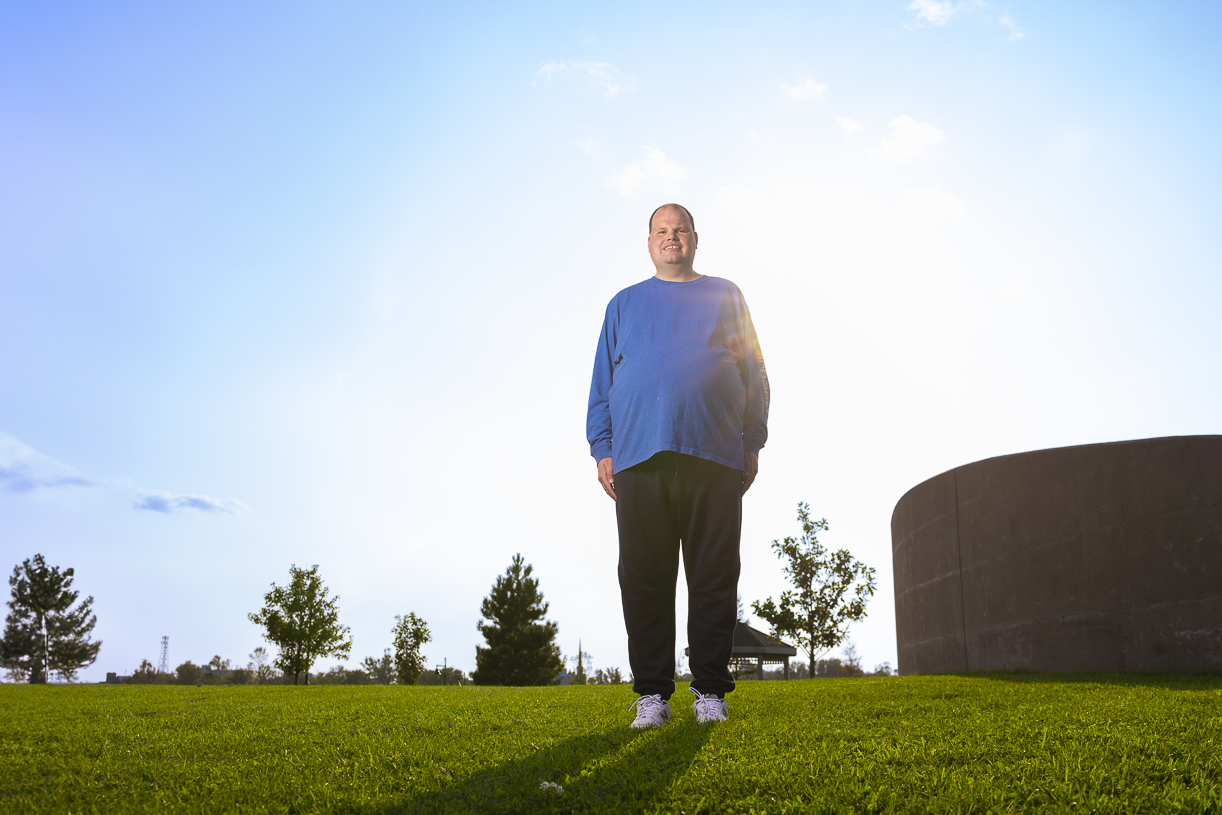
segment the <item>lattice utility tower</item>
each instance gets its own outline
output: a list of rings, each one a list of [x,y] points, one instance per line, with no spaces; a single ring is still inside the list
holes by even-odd
[[[168,660],[169,636],[163,636],[161,640],[161,647],[160,658],[158,667],[158,671],[163,674],[169,674]]]

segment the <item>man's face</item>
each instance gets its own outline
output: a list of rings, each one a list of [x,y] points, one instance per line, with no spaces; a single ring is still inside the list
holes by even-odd
[[[697,234],[691,230],[687,217],[682,210],[674,207],[668,207],[660,210],[654,215],[648,242],[649,253],[656,266],[690,266],[693,262],[698,240]]]

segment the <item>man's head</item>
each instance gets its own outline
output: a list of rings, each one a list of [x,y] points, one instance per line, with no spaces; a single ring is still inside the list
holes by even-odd
[[[694,220],[687,209],[677,204],[665,204],[654,211],[649,220],[648,250],[653,261],[659,278],[675,281],[687,281],[698,277],[693,269],[694,257],[698,242],[698,236],[694,229]]]
[[[661,206],[654,210],[649,219],[649,230],[652,234],[654,217],[661,210],[669,208],[676,208],[680,210],[686,215],[689,228],[693,233],[695,232],[694,223],[694,219],[690,212],[684,207],[676,203],[661,204]]]

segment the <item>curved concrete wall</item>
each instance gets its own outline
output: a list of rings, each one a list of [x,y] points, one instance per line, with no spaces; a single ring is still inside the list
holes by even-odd
[[[913,674],[1025,668],[1040,671],[1222,669],[1222,435],[1151,439],[1045,450],[994,458],[959,467],[918,484],[898,501],[891,521],[899,672]]]

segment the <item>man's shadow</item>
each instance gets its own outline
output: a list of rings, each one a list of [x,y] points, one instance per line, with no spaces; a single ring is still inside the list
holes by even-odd
[[[561,813],[611,809],[632,812],[646,808],[685,771],[711,735],[715,726],[701,726],[691,722],[674,722],[660,728],[641,731],[620,727],[601,733],[582,735],[479,772],[440,791],[413,793],[376,811],[385,815],[400,813]],[[559,785],[564,790],[540,789],[543,782]]]

